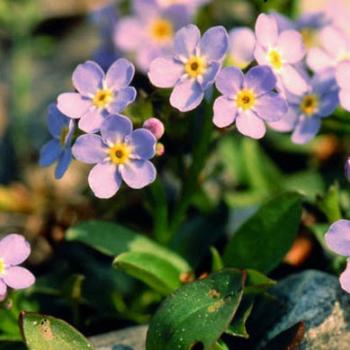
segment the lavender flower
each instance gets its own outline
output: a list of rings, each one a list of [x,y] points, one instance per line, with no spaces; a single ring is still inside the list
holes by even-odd
[[[259,64],[268,65],[272,68],[278,79],[278,84],[288,90],[289,92],[297,94],[305,92],[307,88],[300,74],[294,65],[300,63],[305,54],[305,50],[301,34],[294,30],[286,30],[279,32],[278,25],[276,18],[272,15],[261,14],[256,21],[255,31],[257,40],[257,44],[255,50],[255,57]]]
[[[15,289],[23,289],[28,288],[35,283],[35,278],[31,272],[24,268],[19,266],[21,264],[29,257],[31,250],[29,243],[25,240],[23,236],[16,234],[9,234],[0,240],[0,301],[4,300],[7,294],[7,287]]]
[[[254,32],[250,28],[246,27],[239,27],[234,29],[229,32],[229,51],[227,57],[228,64],[235,66],[242,69],[246,68],[254,59],[254,55],[255,43],[256,41]]]
[[[213,84],[220,69],[228,48],[228,35],[224,27],[219,26],[210,28],[201,39],[199,29],[194,25],[187,25],[176,33],[174,40],[174,54],[171,56],[161,57],[154,60],[151,64],[149,74],[149,78],[153,85],[163,88],[169,88],[174,87],[170,97],[170,104],[174,107],[183,112],[189,111],[194,109],[200,104],[203,99],[205,91]]]
[[[338,84],[340,88],[339,97],[341,106],[346,110],[350,112],[350,60],[349,60],[341,63],[340,63],[336,69],[336,79]]]
[[[152,163],[148,160],[155,155],[156,138],[151,132],[143,128],[132,131],[132,122],[126,117],[119,115],[110,115],[103,123],[100,130],[101,136],[94,134],[88,134],[80,136],[76,141],[72,149],[73,154],[75,158],[85,163],[92,164],[96,164],[90,172],[88,179],[89,185],[96,197],[103,198],[109,198],[115,195],[120,187],[122,180],[130,187],[136,189],[142,188],[148,185],[154,181],[156,176],[156,170]]]
[[[350,294],[350,258],[350,221],[346,220],[339,220],[331,225],[325,236],[326,243],[331,250],[340,255],[348,257],[347,262],[347,266],[345,270],[340,277],[340,283],[342,288]]]
[[[239,68],[231,67],[224,68],[219,74],[216,81],[216,88],[224,95],[216,99],[214,106],[214,114],[213,121],[215,125],[221,128],[229,126],[235,121],[238,130],[241,134],[257,139],[261,138],[266,134],[266,129],[264,121],[278,121],[287,111],[287,105],[285,100],[278,94],[272,91],[276,85],[276,79],[270,67],[266,66],[256,66],[248,71],[245,77]]]
[[[298,96],[289,94],[287,98],[289,105],[288,117],[290,126],[294,130],[292,134],[292,142],[299,144],[303,144],[309,142],[320,130],[322,119],[331,115],[337,107],[339,103],[337,86],[332,75],[326,72],[315,75],[312,79],[308,78],[307,81],[308,87],[307,92]]]
[[[133,65],[126,59],[117,59],[107,71],[106,75],[98,64],[92,61],[88,61],[78,66],[73,73],[72,79],[74,86],[78,92],[66,93],[59,95],[57,105],[58,109],[64,114],[71,118],[80,119],[78,124],[80,129],[86,132],[94,132],[98,131],[104,119],[110,114],[116,114],[122,112],[136,97],[136,91],[134,87],[130,87],[129,85],[133,78],[135,69]]]
[[[163,8],[158,5],[154,0],[136,0],[134,3],[134,15],[120,20],[115,27],[114,40],[116,47],[123,51],[134,55],[138,67],[142,72],[147,72],[151,63],[155,58],[169,54],[171,53],[174,35],[177,30],[190,22],[190,17],[186,7],[182,5],[176,5]]]
[[[170,6],[175,5],[185,5],[190,14],[195,14],[199,7],[208,3],[211,0],[156,0],[158,4],[162,7],[167,8]]]
[[[48,116],[48,129],[53,138],[53,139],[46,143],[41,149],[39,163],[42,166],[48,166],[57,161],[57,164],[55,172],[55,176],[58,180],[64,175],[70,164],[72,159],[71,148],[72,139],[75,129],[75,122],[61,113],[55,104],[49,105]]]

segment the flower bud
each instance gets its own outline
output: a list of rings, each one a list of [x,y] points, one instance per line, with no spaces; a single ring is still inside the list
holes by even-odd
[[[151,132],[156,138],[158,140],[163,136],[164,132],[164,126],[162,122],[159,119],[155,118],[149,118],[144,122],[143,127]]]
[[[163,144],[159,142],[156,145],[156,155],[158,156],[162,156],[165,152],[165,148]]]

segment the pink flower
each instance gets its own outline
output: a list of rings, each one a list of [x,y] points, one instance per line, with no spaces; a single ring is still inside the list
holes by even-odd
[[[17,265],[21,264],[29,257],[31,250],[29,243],[25,240],[23,236],[16,234],[9,234],[0,241],[0,301],[5,299],[7,292],[7,287],[10,287],[14,289],[24,289],[33,285],[35,281],[35,277],[31,272],[24,268]]]

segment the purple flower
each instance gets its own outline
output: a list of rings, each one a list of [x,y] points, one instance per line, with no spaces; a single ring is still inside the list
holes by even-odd
[[[179,30],[176,34],[174,40],[174,54],[171,56],[161,57],[154,60],[151,64],[149,74],[149,78],[153,85],[163,88],[169,88],[174,87],[170,97],[170,104],[174,107],[183,112],[189,111],[194,109],[200,104],[204,97],[204,93],[214,82],[228,49],[228,35],[224,27],[220,26],[210,28],[201,38],[199,29],[194,25],[191,24]]]
[[[254,59],[254,55],[255,43],[256,41],[254,32],[250,28],[246,27],[239,27],[234,29],[229,32],[229,50],[227,60],[229,65],[237,66],[239,68],[243,69],[247,67]]]
[[[156,170],[152,163],[148,160],[155,155],[156,138],[151,132],[143,128],[132,131],[132,122],[126,117],[119,115],[110,115],[103,123],[100,130],[102,135],[90,134],[83,135],[78,138],[73,146],[72,151],[75,158],[85,163],[92,164],[96,164],[90,172],[88,179],[89,185],[96,197],[103,198],[109,198],[115,195],[120,187],[122,180],[130,187],[136,189],[142,188],[148,185],[154,181],[156,177]]]
[[[276,79],[270,67],[266,66],[257,66],[250,69],[245,76],[237,67],[228,67],[223,69],[219,74],[216,81],[216,87],[223,95],[216,99],[214,106],[214,114],[213,121],[215,125],[221,128],[229,126],[235,121],[238,131],[242,134],[256,139],[260,139],[265,135],[266,129],[264,121],[278,121],[287,111],[287,105],[285,100],[278,94],[272,91],[276,85]]]
[[[330,226],[328,231],[325,236],[326,243],[331,250],[338,254],[343,256],[350,257],[350,221],[346,220],[338,220]],[[342,288],[350,294],[350,258],[347,261],[347,266],[345,270],[340,277],[340,283]]]
[[[341,106],[346,110],[350,112],[350,59],[349,61],[345,61],[339,64],[336,69],[336,79],[338,84],[340,88],[339,97]]]
[[[294,66],[295,65],[301,62],[305,55],[305,50],[301,34],[294,30],[286,30],[279,32],[278,25],[276,18],[272,15],[260,14],[256,22],[255,31],[257,40],[257,44],[255,50],[255,57],[259,64],[268,65],[272,68],[278,79],[278,84],[281,85],[290,92],[297,94],[305,92],[306,86],[298,71]]]
[[[94,132],[98,131],[104,119],[110,114],[116,114],[122,112],[136,97],[136,91],[134,87],[130,87],[129,85],[133,78],[135,69],[133,65],[126,59],[117,59],[111,66],[105,74],[99,65],[91,60],[77,66],[72,76],[73,84],[78,92],[64,93],[58,96],[57,106],[59,110],[70,118],[79,119],[79,128],[86,132]]]
[[[40,166],[48,166],[57,161],[57,164],[55,172],[55,176],[58,180],[63,176],[70,164],[72,159],[71,148],[72,139],[75,129],[75,122],[61,113],[55,104],[50,104],[48,112],[48,129],[53,138],[53,139],[46,143],[41,149],[39,162]]]
[[[208,3],[211,0],[156,0],[158,4],[162,7],[167,8],[170,6],[175,5],[185,5],[190,14],[195,14],[199,7]]]
[[[331,68],[335,68],[339,63],[345,60],[350,59],[350,36],[338,28],[333,26],[328,26],[321,30],[319,34],[320,47],[315,47],[310,50],[307,57],[307,64],[313,71],[318,72]]]
[[[35,283],[35,278],[31,272],[24,268],[19,266],[21,264],[29,257],[31,250],[29,243],[25,240],[23,236],[16,234],[9,234],[0,240],[0,301],[5,299],[7,292],[7,287],[15,289],[23,289],[28,288]]]
[[[115,28],[114,39],[115,45],[122,51],[135,55],[136,64],[141,71],[147,72],[151,63],[155,58],[166,55],[171,53],[174,35],[177,30],[190,22],[190,17],[186,7],[181,5],[170,6],[166,8],[162,8],[153,0],[136,0],[134,3],[134,9],[135,15],[122,18],[117,24]]]
[[[333,77],[327,72],[315,75],[312,79],[307,78],[307,83],[308,87],[307,92],[298,96],[289,94],[286,96],[289,104],[289,110],[287,115],[291,129],[294,129],[292,136],[292,142],[299,144],[303,144],[309,142],[320,130],[322,117],[323,118],[330,116],[337,107],[339,103],[337,86]]]

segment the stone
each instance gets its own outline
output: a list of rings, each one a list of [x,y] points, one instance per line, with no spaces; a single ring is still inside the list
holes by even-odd
[[[335,276],[322,272],[314,270],[307,270],[284,279],[271,290],[272,295],[276,296],[286,307],[279,319],[270,327],[260,349],[269,347],[265,344],[283,332],[295,326],[298,322],[304,321],[305,331],[304,337],[299,347],[300,350],[350,350],[350,296],[340,288],[339,281]]]
[[[90,338],[91,342],[94,346],[96,350],[145,350],[146,335],[148,326],[142,326],[130,327],[125,329],[101,335]]]

